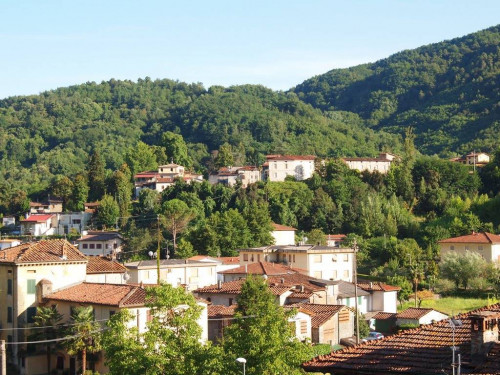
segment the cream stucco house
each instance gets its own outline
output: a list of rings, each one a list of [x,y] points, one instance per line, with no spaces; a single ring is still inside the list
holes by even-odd
[[[283,182],[287,176],[294,177],[297,181],[301,181],[310,178],[313,174],[315,170],[314,160],[315,162],[315,156],[309,155],[302,156],[296,155],[267,155],[266,157],[267,161],[262,165],[263,180],[266,180],[274,182]]]
[[[8,342],[22,342],[26,340],[26,331],[18,329],[28,327],[34,322],[33,318],[36,314],[36,309],[40,301],[37,294],[43,280],[50,280],[52,290],[58,290],[84,281],[86,276],[87,258],[72,245],[64,240],[46,240],[33,243],[27,243],[5,249],[0,252],[0,285],[5,286],[0,289],[0,299],[4,303],[0,315],[0,325],[6,330],[0,331],[0,337]],[[35,365],[33,361],[29,361],[29,355],[18,345],[10,346],[8,360],[20,369],[21,374],[28,374],[37,373],[30,366]],[[12,331],[7,330],[12,327]]]
[[[183,285],[189,290],[192,290],[209,285],[215,284],[217,280],[216,263],[212,262],[206,262],[183,259],[170,259],[166,260],[160,260],[160,279],[175,287]],[[146,260],[127,263],[125,264],[130,275],[129,283],[133,283],[156,284],[158,275],[158,265],[156,260]]]
[[[389,153],[381,153],[378,158],[359,157],[345,158],[341,158],[347,165],[350,169],[361,171],[375,172],[376,171],[385,175],[389,170],[392,164],[398,157],[394,155]]]
[[[466,251],[476,252],[481,255],[484,259],[490,262],[500,262],[500,235],[497,235],[485,232],[478,233],[473,232],[469,235],[461,236],[442,240],[438,242],[440,247],[441,257],[450,252],[453,252],[464,255]]]

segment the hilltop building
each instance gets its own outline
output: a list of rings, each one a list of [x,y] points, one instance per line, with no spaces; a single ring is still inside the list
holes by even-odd
[[[497,235],[485,232],[478,233],[473,231],[470,235],[461,236],[442,240],[438,242],[440,247],[441,257],[450,252],[455,252],[464,255],[466,251],[476,252],[489,262],[500,262],[500,235]]]
[[[266,155],[266,161],[262,166],[262,179],[274,182],[283,182],[288,175],[294,178],[298,181],[301,181],[310,178],[313,174],[315,170],[314,160],[315,162],[315,156],[309,155],[304,156],[294,155]]]
[[[167,187],[174,185],[176,179],[183,179],[186,183],[197,182],[203,182],[203,176],[199,174],[196,174],[185,171],[185,167],[174,163],[164,165],[160,165],[157,171],[147,171],[138,173],[134,177],[135,195],[138,196],[140,191],[145,188],[149,188],[158,192],[162,192]]]
[[[345,158],[341,158],[347,165],[350,169],[357,170],[361,172],[365,171],[372,172],[376,171],[383,174],[387,174],[393,162],[399,158],[397,156],[389,153],[380,153],[379,157],[375,158],[359,157]]]
[[[222,168],[217,171],[210,173],[209,178],[209,183],[214,184],[220,183],[229,186],[233,186],[240,181],[242,187],[245,188],[250,184],[255,183],[261,180],[261,172],[258,167],[252,166],[243,166],[239,167],[227,167]]]

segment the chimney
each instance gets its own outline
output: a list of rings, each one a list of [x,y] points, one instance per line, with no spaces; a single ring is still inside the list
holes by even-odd
[[[304,293],[304,285],[300,285],[300,292],[303,293]]]
[[[247,264],[243,265],[245,266],[245,273],[248,273],[248,269]]]
[[[284,278],[281,278],[281,283],[284,284],[285,280]]]
[[[373,289],[373,282],[370,282],[369,285],[370,289]]]
[[[219,280],[217,282],[217,287],[219,290],[222,289],[222,282],[223,281]]]
[[[44,298],[45,298],[50,294],[52,293],[53,286],[52,282],[46,279],[42,279],[37,285],[36,291],[37,295],[37,302],[40,304],[44,302]]]
[[[476,314],[472,314],[470,317],[471,321],[471,359],[475,361],[479,360],[488,353],[492,345],[497,341],[498,341],[499,335],[500,313],[491,311],[483,311]]]

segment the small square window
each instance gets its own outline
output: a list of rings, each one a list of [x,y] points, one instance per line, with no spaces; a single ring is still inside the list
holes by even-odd
[[[88,249],[88,244],[82,244],[82,248],[84,249]]]
[[[30,294],[35,294],[36,292],[36,279],[28,279],[27,282],[27,293]]]

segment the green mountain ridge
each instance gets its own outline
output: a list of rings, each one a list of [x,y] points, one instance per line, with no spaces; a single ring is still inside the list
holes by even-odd
[[[375,129],[401,134],[407,126],[412,126],[417,136],[416,143],[421,152],[429,154],[437,153],[446,156],[478,149],[492,151],[500,145],[500,141],[496,135],[500,129],[500,25],[462,37],[400,52],[379,61],[345,69],[336,69],[305,81],[292,89],[305,102],[323,110],[339,110],[357,113],[365,120],[367,125]]]
[[[200,84],[189,84],[168,80],[151,80],[147,78],[137,82],[112,80],[98,84],[92,82],[81,85],[49,91],[36,96],[14,97],[0,101],[0,182],[0,190],[20,189],[32,194],[45,189],[54,177],[60,175],[71,176],[83,171],[89,154],[95,149],[100,150],[109,169],[117,169],[124,161],[126,152],[135,147],[139,140],[151,145],[159,145],[163,132],[170,131],[181,134],[188,143],[191,155],[197,169],[203,171],[205,167],[203,162],[210,158],[210,152],[225,143],[231,144],[238,163],[255,163],[267,153],[306,153],[320,156],[373,155],[382,150],[397,151],[400,147],[399,137],[378,131],[366,130],[359,116],[345,112],[323,112],[299,100],[294,93],[275,92],[261,86],[248,85],[225,88],[216,86],[206,89]]]

